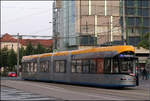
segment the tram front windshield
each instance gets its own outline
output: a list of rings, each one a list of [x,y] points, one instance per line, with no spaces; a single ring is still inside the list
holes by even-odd
[[[120,60],[119,58],[120,69],[120,73],[126,73],[131,74],[135,74],[135,65],[136,67],[135,63],[136,65],[135,60],[134,58],[121,58]]]
[[[119,73],[124,74],[135,74],[136,70],[136,59],[133,57],[125,57],[121,58],[117,57],[119,58],[114,58],[113,60],[112,71],[111,69],[112,73],[118,73],[121,74]]]

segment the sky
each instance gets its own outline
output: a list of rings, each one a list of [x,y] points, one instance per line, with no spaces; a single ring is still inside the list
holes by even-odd
[[[52,7],[53,1],[51,0],[49,1],[2,1],[1,4],[1,34],[9,33],[11,35],[17,35],[18,32],[21,35],[29,35],[52,36]]]

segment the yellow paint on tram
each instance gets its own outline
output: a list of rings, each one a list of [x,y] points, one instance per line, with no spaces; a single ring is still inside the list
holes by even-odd
[[[112,51],[116,51],[118,54],[126,51],[130,51],[135,52],[135,50],[133,46],[111,46],[107,47],[100,47],[88,49],[76,50],[70,51],[71,54],[74,55],[86,53],[92,53],[101,52]],[[40,57],[41,58],[48,57],[53,55],[54,56],[64,56],[69,54],[69,51],[63,51],[63,52],[49,53],[42,54],[36,55],[24,56],[23,59],[24,60],[32,59]]]

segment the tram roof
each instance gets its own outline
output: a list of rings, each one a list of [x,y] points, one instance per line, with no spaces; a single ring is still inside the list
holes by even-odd
[[[118,54],[126,51],[130,51],[134,52],[135,50],[133,46],[110,46],[108,47],[99,47],[87,49],[76,50],[70,51],[65,51],[53,53],[47,53],[34,55],[26,56],[23,57],[22,60],[29,60],[34,59],[39,57],[40,58],[48,57],[53,55],[54,56],[64,56],[69,54],[70,53],[73,55],[81,54],[86,53],[94,53],[99,52],[114,51],[118,53]]]
[[[87,53],[92,53],[101,52],[112,51],[116,51],[118,54],[126,51],[130,51],[134,52],[135,50],[133,46],[111,46],[107,47],[99,47],[87,49],[80,50],[76,50],[71,52],[73,55]]]

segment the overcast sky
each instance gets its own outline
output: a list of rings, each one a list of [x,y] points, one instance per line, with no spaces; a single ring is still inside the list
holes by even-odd
[[[52,35],[52,23],[48,23],[51,22],[52,22],[52,5],[53,1],[52,0],[50,1],[2,1],[1,4],[1,34],[3,34],[8,33],[12,35],[17,35],[15,34],[19,33],[22,35],[39,35],[48,36]]]

